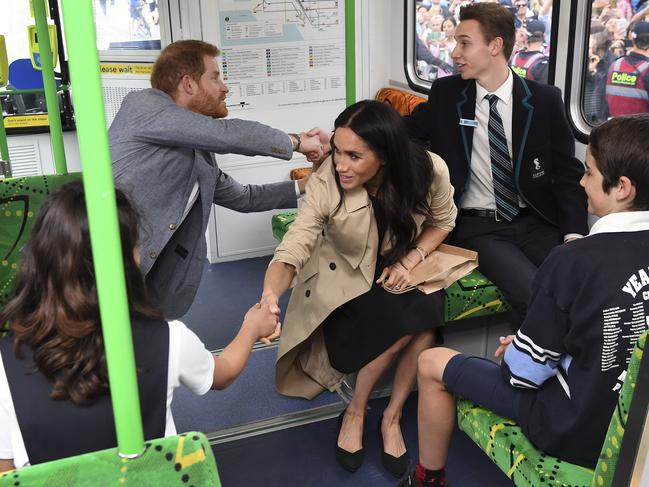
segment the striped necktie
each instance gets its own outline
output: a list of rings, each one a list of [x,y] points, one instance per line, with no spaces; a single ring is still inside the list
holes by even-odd
[[[512,221],[519,212],[518,199],[514,182],[512,162],[509,153],[502,120],[497,109],[497,103],[499,99],[495,94],[489,94],[484,97],[488,99],[490,106],[488,129],[488,133],[493,183],[497,212],[499,216],[508,221]]]

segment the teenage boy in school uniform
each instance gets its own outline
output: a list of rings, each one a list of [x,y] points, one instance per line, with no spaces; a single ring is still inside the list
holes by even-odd
[[[601,218],[594,224],[587,237],[555,248],[538,270],[534,280],[528,314],[517,334],[502,338],[495,357],[504,356],[501,366],[482,358],[468,356],[447,348],[434,348],[421,353],[418,364],[419,403],[418,407],[419,461],[415,471],[400,485],[421,487],[446,485],[445,463],[456,414],[455,396],[462,396],[518,423],[534,446],[556,457],[590,468],[595,466],[634,344],[649,322],[649,141],[649,114],[613,118],[591,132],[586,161],[586,170],[580,182],[588,196],[588,212]]]

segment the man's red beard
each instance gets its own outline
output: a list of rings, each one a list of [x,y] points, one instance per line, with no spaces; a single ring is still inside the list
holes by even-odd
[[[224,102],[217,98],[209,95],[202,87],[199,87],[199,91],[196,97],[194,97],[188,105],[188,109],[194,112],[199,113],[214,118],[225,118],[228,114],[228,110]]]

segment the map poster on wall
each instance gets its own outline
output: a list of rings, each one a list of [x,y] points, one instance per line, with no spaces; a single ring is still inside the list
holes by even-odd
[[[344,0],[218,0],[217,5],[220,57],[222,76],[230,90],[227,101],[230,112],[239,112],[247,110],[266,110],[288,107],[305,107],[316,104],[338,102],[344,107],[345,99],[345,77]]]

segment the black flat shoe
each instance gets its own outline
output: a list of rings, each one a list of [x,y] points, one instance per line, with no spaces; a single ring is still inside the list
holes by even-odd
[[[378,433],[381,450],[382,463],[385,469],[397,478],[402,478],[408,470],[409,464],[409,456],[407,451],[399,457],[396,457],[385,452],[382,434],[382,430],[381,426],[383,417],[381,416],[378,422]],[[403,485],[408,485],[407,483]]]
[[[343,420],[346,410],[343,410],[338,418],[338,434],[336,437],[336,459],[343,468],[352,473],[356,472],[362,464],[364,457],[364,447],[352,453],[339,447],[337,443],[337,439],[339,435]]]

